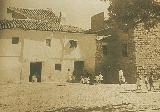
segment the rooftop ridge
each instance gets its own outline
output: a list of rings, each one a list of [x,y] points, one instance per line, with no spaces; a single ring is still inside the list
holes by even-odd
[[[56,31],[65,32],[78,33],[82,33],[85,31],[82,29],[77,27],[66,25],[54,24],[54,25],[49,23],[49,22],[40,21],[34,20],[19,20],[15,19],[11,20],[7,20],[3,19],[5,20],[0,20],[0,30],[7,29],[15,29],[17,28],[23,30],[32,30],[47,31]]]
[[[35,9],[31,8],[33,9],[29,8],[31,9],[27,8],[29,9],[25,8],[20,8],[12,7],[8,7],[7,10],[8,13],[12,13],[12,15],[20,14],[24,16],[26,18],[37,20],[45,21],[56,22],[60,24],[61,20],[60,22],[61,18],[56,15],[53,11],[54,10],[46,9]],[[17,19],[16,17],[15,19]]]

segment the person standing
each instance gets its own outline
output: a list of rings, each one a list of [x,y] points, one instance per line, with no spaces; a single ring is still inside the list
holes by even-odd
[[[122,70],[119,70],[119,85],[121,85],[122,84],[124,79],[123,72]]]
[[[147,91],[148,89],[148,79],[146,75],[145,74],[144,79],[145,84]]]
[[[159,90],[160,88],[160,75],[158,78]]]
[[[67,72],[68,76],[68,82],[71,82],[72,80],[72,74],[69,68],[68,70],[68,74]]]
[[[136,80],[137,79],[136,83],[137,87],[137,90],[141,90],[142,88],[141,89],[142,80],[140,76],[138,74],[137,76]]]
[[[150,87],[149,91],[151,91],[152,88],[155,90],[153,83],[153,76],[152,72],[149,78],[149,82],[148,80]]]
[[[95,74],[94,73],[90,73],[89,75],[90,81],[90,85],[93,85],[94,83],[94,78]]]

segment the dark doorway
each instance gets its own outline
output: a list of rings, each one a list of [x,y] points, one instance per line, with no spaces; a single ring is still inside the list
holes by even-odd
[[[116,84],[120,81],[118,81],[119,79],[118,74],[118,70],[119,70],[117,66],[115,65],[106,65],[106,69],[105,78],[105,83],[110,84]]]
[[[41,82],[41,72],[42,66],[42,62],[37,62],[33,63],[30,63],[30,71],[29,82],[32,82],[33,79],[32,78],[34,75],[37,79],[37,82]]]
[[[81,78],[82,73],[83,75],[84,65],[84,61],[75,61],[74,64],[74,73],[76,80],[80,80]]]

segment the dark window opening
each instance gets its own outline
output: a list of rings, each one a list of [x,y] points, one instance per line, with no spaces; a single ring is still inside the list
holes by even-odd
[[[19,37],[12,37],[12,44],[18,44],[19,42]]]
[[[50,47],[51,45],[51,39],[46,39],[46,45]]]
[[[122,44],[122,56],[124,57],[128,57],[128,45],[126,44]]]
[[[7,8],[7,13],[12,13],[12,10],[9,8]]]
[[[102,47],[103,51],[103,55],[108,55],[108,49],[106,45],[103,45]]]
[[[61,64],[55,64],[55,70],[57,70],[61,71]]]
[[[69,41],[70,45],[69,48],[76,48],[77,46],[77,41],[73,40],[71,40]]]

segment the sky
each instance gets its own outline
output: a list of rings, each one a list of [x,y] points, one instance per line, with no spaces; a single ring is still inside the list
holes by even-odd
[[[90,17],[98,13],[103,12],[107,12],[108,4],[108,3],[101,2],[100,0],[0,0],[0,9],[2,12],[0,13],[1,17],[2,15],[5,16],[4,12],[6,12],[6,10],[5,9],[10,6],[12,7],[29,8],[45,8],[43,9],[51,8],[57,14],[59,14],[59,12],[62,12],[62,16],[66,18],[64,20],[65,24],[76,26],[85,29],[89,29],[91,25],[90,26],[91,22],[90,19],[92,18]]]

